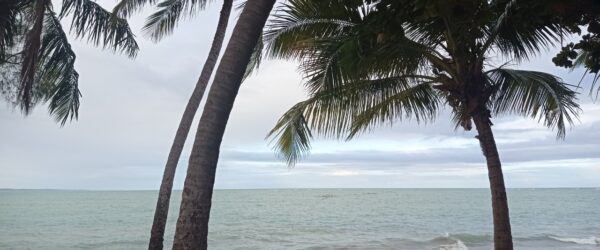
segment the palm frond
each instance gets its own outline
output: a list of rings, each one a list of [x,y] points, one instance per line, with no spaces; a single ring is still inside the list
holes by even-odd
[[[484,30],[486,34],[486,44],[494,50],[488,50],[486,45],[481,53],[495,52],[514,59],[518,61],[528,60],[531,56],[536,55],[544,49],[558,43],[564,35],[564,31],[557,22],[549,22],[531,21],[533,13],[539,13],[544,4],[538,1],[522,1],[517,4],[512,0],[507,4],[497,7],[504,9],[498,17],[496,21],[492,23]],[[543,19],[543,17],[537,17],[536,18]]]
[[[586,64],[597,61],[598,59],[594,58],[594,53],[587,51],[583,50],[579,50],[577,56],[573,62],[573,67],[570,69],[573,70],[579,67],[586,67]],[[579,86],[583,80],[588,74],[593,74],[589,94],[594,98],[598,98],[600,91],[600,86],[596,90],[596,94],[594,97],[594,90],[598,81],[600,78],[600,72],[594,72],[588,68],[584,73],[578,85]]]
[[[79,74],[73,69],[68,69],[70,73],[67,78],[62,78],[55,87],[53,94],[48,107],[50,114],[53,115],[56,121],[63,125],[69,120],[78,119],[78,114],[80,103],[79,99],[81,96],[78,86],[78,82]]]
[[[577,117],[580,110],[579,105],[575,102],[577,99],[576,92],[570,89],[568,84],[565,83],[559,78],[550,74],[542,72],[499,68],[488,72],[487,76],[494,91],[489,102],[492,111],[496,114],[504,114],[502,113],[515,114],[535,118],[549,128],[556,129],[558,138],[564,138],[566,132],[567,124],[572,124]]]
[[[395,33],[379,32],[380,29],[389,29],[387,21],[376,25],[371,19],[376,19],[367,2],[320,1],[296,0],[285,5],[276,13],[265,30],[266,54],[269,58],[286,59],[296,59],[300,61],[300,70],[304,75],[306,85],[310,93],[318,92],[324,89],[339,87],[345,82],[363,78],[367,75],[382,77],[405,74],[409,72],[414,73],[427,65],[431,61],[437,64],[443,64],[442,59],[433,49],[412,40],[402,32],[403,26],[393,27],[401,30]]]
[[[355,23],[361,19],[359,9],[350,10],[345,7],[343,1],[338,0],[332,1],[323,1],[293,0],[279,7],[270,20],[264,33],[265,41],[267,45],[267,55],[272,58],[279,58],[284,59],[301,57],[306,51],[302,49],[321,38],[330,37],[343,31],[355,25]]]
[[[273,129],[269,133],[266,137],[273,137],[272,141],[276,142],[273,149],[278,153],[279,157],[283,159],[291,166],[293,165],[306,156],[310,150],[310,140],[312,137],[311,131],[304,116],[305,109],[314,100],[309,100],[296,104],[280,118]]]
[[[423,82],[412,86],[406,86],[406,88],[397,94],[379,102],[375,105],[361,113],[354,119],[348,138],[349,139],[355,136],[359,133],[387,123],[391,126],[398,120],[414,118],[417,122],[434,120],[437,116],[441,103],[437,94],[431,86],[431,82]]]
[[[135,57],[139,49],[135,36],[131,30],[126,20],[122,18],[113,16],[111,13],[92,0],[63,0],[63,4],[60,15],[61,18],[72,13],[71,31],[79,38],[87,37],[87,40],[97,46],[102,46],[117,52],[123,53],[131,57]]]
[[[504,11],[500,14],[495,22],[491,28],[490,33],[486,38],[486,40],[483,45],[481,50],[484,54],[485,53],[489,47],[497,37],[502,28],[507,25],[511,12],[513,12],[516,5],[517,0],[510,0],[504,7]]]
[[[112,14],[117,17],[126,19],[135,13],[141,10],[145,5],[149,4],[153,4],[157,1],[155,0],[120,0],[115,6],[112,10]]]
[[[68,41],[67,35],[64,32],[58,18],[53,12],[49,12],[46,16],[44,26],[44,34],[42,40],[40,69],[37,77],[40,84],[39,88],[43,89],[41,96],[45,101],[49,101],[49,111],[62,126],[69,120],[77,119],[80,103],[79,98],[81,95],[78,86],[78,78],[79,76],[74,67],[76,57]]]
[[[208,0],[164,0],[156,6],[160,9],[149,16],[143,28],[145,32],[152,40],[157,41],[168,35],[172,34],[180,19],[187,16],[193,16],[197,10],[202,10],[206,7]]]
[[[242,83],[243,82],[250,76],[255,72],[257,71],[259,67],[262,60],[262,56],[264,45],[263,36],[261,35],[256,45],[250,58],[250,60],[246,68],[246,70],[242,79]]]
[[[270,24],[264,36],[267,43],[267,55],[272,58],[283,59],[296,59],[311,53],[311,48],[319,42],[320,38],[328,37],[354,25],[355,24],[341,20],[323,19],[315,19],[284,22],[275,18]]]
[[[362,114],[377,109],[379,104],[395,99],[395,104],[387,114],[393,113],[394,118],[401,118],[403,113],[405,117],[412,116],[419,120],[426,119],[432,119],[436,110],[427,111],[419,107],[429,105],[433,109],[437,109],[437,100],[435,96],[423,96],[429,87],[425,84],[418,84],[419,76],[399,76],[372,80],[363,80],[347,83],[343,86],[333,89],[322,90],[314,94],[308,99],[297,104],[283,115],[267,137],[272,137],[276,144],[274,148],[281,157],[285,159],[289,164],[293,164],[307,154],[310,149],[310,140],[313,132],[325,137],[340,139],[357,133],[352,130],[358,117]],[[423,95],[410,95],[415,93],[423,93]]]
[[[586,62],[590,56],[592,56],[590,52],[589,51],[581,50],[579,52],[578,50],[577,56],[573,62],[573,68],[582,67],[584,67]]]

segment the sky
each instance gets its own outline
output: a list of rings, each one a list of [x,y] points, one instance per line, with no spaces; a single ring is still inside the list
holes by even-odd
[[[70,36],[77,55],[76,67],[80,74],[80,89],[83,95],[79,119],[62,127],[50,118],[44,105],[38,106],[31,115],[26,117],[6,103],[0,106],[0,188],[123,190],[155,190],[159,187],[166,158],[182,113],[207,55],[218,18],[219,4],[214,4],[193,18],[181,21],[174,33],[157,44],[152,42],[141,31],[145,18],[153,9],[147,9],[132,18],[131,23],[141,49],[135,60],[91,46]],[[404,121],[372,131],[349,142],[314,138],[311,156],[291,168],[277,158],[265,136],[282,114],[295,103],[306,98],[301,77],[294,62],[278,61],[265,61],[257,72],[242,85],[228,124],[222,146],[215,185],[217,189],[284,188],[484,188],[489,186],[485,162],[474,131],[455,130],[446,111],[435,122],[427,124]],[[528,118],[508,116],[494,118],[494,130],[504,171],[506,184],[509,188],[568,187],[600,187],[600,103],[589,96],[589,78],[585,78],[579,100],[583,111],[578,122],[568,130],[566,140],[557,140],[555,132]],[[554,66],[550,59],[559,49],[553,48],[533,60],[513,67],[550,72],[575,85],[582,77],[582,71],[571,72]],[[175,182],[175,189],[182,189],[190,148],[188,143],[181,159]],[[230,21],[229,36],[238,14],[234,12]],[[102,0],[101,4],[110,8],[114,0]],[[192,138],[200,116],[197,114],[190,137]]]

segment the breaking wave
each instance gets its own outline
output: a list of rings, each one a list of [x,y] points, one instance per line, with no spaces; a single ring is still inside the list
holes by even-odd
[[[562,237],[554,236],[550,235],[549,238],[559,241],[563,242],[579,244],[584,245],[600,245],[600,238],[595,237],[579,238]]]
[[[456,242],[451,244],[443,245],[440,246],[436,249],[439,250],[468,250],[468,247],[460,240],[456,240]]]

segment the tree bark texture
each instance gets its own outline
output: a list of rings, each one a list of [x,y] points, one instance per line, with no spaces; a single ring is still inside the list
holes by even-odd
[[[512,250],[513,246],[510,221],[507,197],[501,165],[500,159],[491,127],[489,112],[485,112],[472,116],[478,132],[477,138],[480,142],[484,157],[486,158],[491,193],[493,217],[494,235],[494,250]]]

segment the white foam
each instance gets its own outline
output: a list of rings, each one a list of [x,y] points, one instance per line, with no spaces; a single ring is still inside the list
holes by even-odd
[[[455,243],[447,245],[443,245],[436,249],[439,250],[468,250],[468,248],[462,241],[458,240]]]
[[[581,238],[568,238],[564,237],[548,236],[548,237],[558,241],[567,242],[585,245],[600,245],[600,238],[595,237]]]

